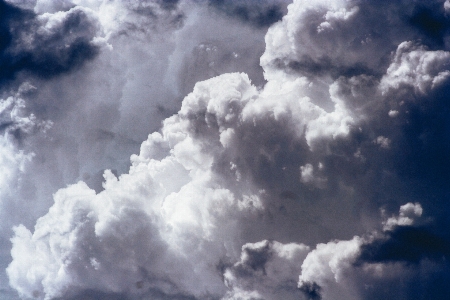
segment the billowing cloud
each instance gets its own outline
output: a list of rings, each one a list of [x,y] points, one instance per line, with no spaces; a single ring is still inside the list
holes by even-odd
[[[178,110],[182,97],[192,88],[196,81],[234,70],[246,71],[260,83],[264,81],[258,59],[264,48],[263,38],[265,29],[257,29],[244,24],[237,24],[223,15],[212,14],[206,4],[169,1],[70,1],[10,1],[2,2],[2,31],[5,38],[1,64],[8,66],[2,79],[1,99],[7,103],[20,101],[20,120],[16,108],[14,122],[9,114],[10,104],[2,114],[2,131],[5,135],[4,172],[6,180],[1,192],[9,190],[8,196],[2,196],[2,229],[0,286],[2,297],[11,294],[7,289],[8,281],[4,270],[11,260],[9,239],[12,235],[11,227],[22,223],[30,229],[39,217],[45,214],[53,203],[52,194],[60,188],[82,179],[97,191],[102,190],[103,171],[110,168],[116,175],[128,171],[130,154],[139,152],[139,146],[149,133],[159,128],[162,120]],[[206,65],[196,57],[196,49],[213,42],[220,56],[212,56]],[[225,35],[232,36],[237,33],[251,37],[244,42],[225,43],[217,38]],[[83,43],[89,51],[84,53],[77,43]],[[18,175],[13,177],[8,170],[16,170]],[[97,295],[95,289],[88,295]]]
[[[288,6],[285,17],[279,18],[284,4],[268,2],[254,10],[248,2],[124,1],[38,1],[26,12],[40,27],[22,30],[17,47],[39,57],[40,53],[57,53],[63,66],[68,54],[57,47],[64,42],[70,47],[78,40],[88,41],[99,52],[76,65],[48,77],[22,69],[8,79],[18,95],[4,99],[4,163],[12,175],[3,182],[31,182],[34,188],[12,190],[11,194],[26,190],[36,199],[36,212],[21,222],[11,217],[8,226],[13,226],[11,257],[7,271],[10,286],[24,299],[276,299],[412,299],[423,298],[444,299],[448,292],[450,240],[448,225],[450,164],[449,105],[448,1],[387,2],[298,0]],[[257,39],[268,24],[265,51]],[[41,185],[37,173],[54,180],[53,184]],[[33,45],[54,39],[55,43],[38,49]],[[56,33],[68,27],[71,34],[60,37]],[[131,168],[126,160],[132,149],[139,153],[131,156]],[[25,4],[16,2],[22,9],[7,7],[25,13]],[[261,54],[261,68],[254,61]]]

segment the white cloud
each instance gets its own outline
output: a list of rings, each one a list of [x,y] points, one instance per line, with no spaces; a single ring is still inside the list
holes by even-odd
[[[380,87],[385,94],[389,89],[396,90],[404,88],[410,88],[416,92],[425,94],[447,80],[450,75],[448,68],[448,61],[450,57],[450,52],[441,50],[435,51],[428,50],[423,46],[418,46],[410,42],[404,42],[399,45],[392,62],[381,82]]]
[[[418,203],[408,203],[401,206],[399,211],[399,215],[388,218],[383,224],[384,225],[383,230],[391,230],[397,226],[406,226],[413,225],[421,216],[423,211],[422,206]]]
[[[398,116],[399,112],[400,111],[394,110],[390,110],[388,114],[390,118],[391,117],[393,118],[397,116]]]
[[[359,249],[363,241],[360,237],[355,237],[351,240],[347,241],[340,241],[330,242],[326,244],[318,244],[315,249],[308,254],[302,264],[302,270],[299,279],[299,288],[308,290],[310,285],[317,284],[323,291],[319,294],[325,299],[360,299],[357,291],[353,290],[351,286],[348,282],[352,280],[348,273],[356,259],[359,253]]]
[[[272,119],[275,124],[289,122],[295,131],[299,125],[292,122],[292,111],[296,109],[295,119],[300,121],[299,116],[315,116],[309,112],[315,109],[324,113],[306,100],[305,104],[292,101],[301,88],[293,86],[286,102],[279,103],[272,109],[263,106],[276,104],[267,100],[274,92],[286,94],[286,90],[275,91],[270,84],[267,92],[259,93],[245,74],[236,73],[223,75],[197,84],[193,92],[186,97],[178,114],[166,119],[160,134],[154,132],[141,147],[141,154],[132,158],[133,164],[129,172],[118,179],[110,172],[105,173],[104,191],[97,195],[82,182],[55,193],[55,203],[46,215],[38,220],[33,234],[22,226],[16,228],[16,236],[13,240],[13,261],[8,269],[11,285],[24,295],[30,297],[36,294],[48,299],[84,289],[96,289],[106,292],[122,293],[130,290],[136,282],[144,282],[144,286],[153,287],[154,281],[170,278],[171,288],[161,291],[166,294],[185,293],[199,297],[209,294],[220,295],[225,289],[215,266],[224,257],[234,258],[241,242],[235,238],[241,230],[239,226],[244,219],[254,218],[265,209],[264,193],[248,182],[248,175],[241,181],[229,182],[225,174],[216,173],[216,167],[221,157],[231,155],[238,149],[223,146],[220,141],[221,133],[231,128],[239,133],[253,124],[262,124],[266,118]],[[290,255],[289,246],[274,245],[281,256]],[[94,282],[88,278],[99,276],[103,280]],[[236,133],[228,143],[237,144]],[[153,155],[160,156],[163,152],[162,159],[152,159]],[[274,266],[274,273],[281,272],[280,268]],[[255,101],[261,96],[262,106]],[[178,268],[168,267],[176,262]],[[132,290],[132,294],[137,295],[141,292]],[[81,245],[92,245],[88,249]],[[254,147],[259,147],[259,140]]]
[[[319,33],[324,30],[330,29],[332,30],[335,23],[337,23],[340,21],[345,21],[353,16],[358,12],[359,8],[356,6],[348,10],[345,8],[341,8],[337,10],[332,11],[328,11],[325,15],[325,21],[320,24],[317,29]]]

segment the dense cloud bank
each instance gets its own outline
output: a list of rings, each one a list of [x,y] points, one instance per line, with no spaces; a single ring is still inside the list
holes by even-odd
[[[169,1],[105,1],[20,2],[2,3],[10,12],[1,30],[12,28],[16,15],[29,20],[31,26],[12,31],[3,53],[32,53],[20,68],[12,63],[3,80],[5,85],[0,110],[2,120],[1,161],[7,175],[0,177],[4,240],[12,235],[11,257],[6,271],[10,285],[23,299],[334,299],[446,299],[448,292],[450,243],[448,211],[450,172],[450,80],[449,23],[450,5],[447,1],[297,1],[287,7],[281,2],[267,2],[255,9],[250,2],[219,1],[199,2]],[[58,57],[48,76],[32,69],[42,56],[53,61]],[[151,132],[131,160],[129,171],[122,152],[130,153],[145,133]],[[90,46],[91,54],[70,50],[78,41]],[[268,26],[264,53],[259,53],[257,40]],[[16,206],[34,207],[34,213],[24,213]],[[264,77],[253,59],[260,56]],[[39,181],[40,176],[54,181],[44,184]],[[35,45],[51,40],[46,49]],[[144,101],[146,94],[156,98]]]

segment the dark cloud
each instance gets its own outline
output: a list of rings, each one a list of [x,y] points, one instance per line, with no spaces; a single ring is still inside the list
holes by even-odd
[[[247,299],[275,299],[279,298],[288,299],[299,299],[303,293],[297,286],[297,280],[291,276],[300,271],[300,260],[302,260],[309,249],[307,246],[298,244],[284,244],[274,241],[265,240],[257,243],[251,243],[245,244],[242,248],[241,257],[240,261],[224,270],[224,277],[225,283],[232,289],[224,299],[240,299],[240,297]]]
[[[78,292],[73,295],[66,295],[62,298],[54,298],[54,300],[130,300],[135,298],[131,297],[125,293],[107,293],[102,291],[92,290],[87,290]],[[167,300],[197,300],[197,298],[188,295],[178,294],[167,294],[157,289],[151,289],[138,299]],[[144,284],[141,282],[136,283],[137,288]]]
[[[368,262],[372,263],[379,262],[394,262],[417,263],[424,259],[429,259],[441,262],[448,260],[450,253],[450,241],[444,237],[435,234],[427,228],[423,227],[398,226],[391,231],[386,232],[384,237],[377,238],[369,243],[361,246],[361,253],[359,259],[360,262]]]
[[[286,7],[288,3],[285,1],[244,1],[240,0],[236,1],[232,0],[208,0],[209,5],[221,12],[232,18],[234,18],[242,22],[258,28],[267,27],[280,20],[286,12]]]
[[[243,252],[242,254],[244,258],[240,264],[235,267],[235,271],[241,276],[251,276],[251,273],[256,272],[260,272],[266,275],[265,265],[270,259],[273,254],[271,251],[272,245],[271,241],[264,241],[264,245],[259,245],[259,247],[252,247],[251,245],[247,245],[242,248]]]
[[[163,8],[169,10],[173,10],[177,6],[180,1],[181,0],[161,0],[157,1]]]
[[[74,296],[68,296],[70,297],[65,296],[64,298],[53,298],[56,300],[107,300],[111,299],[112,300],[129,300],[129,298],[124,294],[109,293],[105,293],[100,291],[90,290],[86,290],[88,291],[81,292]],[[36,295],[37,298],[40,295]]]
[[[316,283],[314,282],[304,282],[300,288],[300,289],[305,295],[308,300],[321,300],[322,298],[320,294],[321,287]]]
[[[408,18],[410,24],[420,30],[424,35],[424,43],[435,48],[441,48],[445,46],[445,36],[447,35],[450,28],[450,20],[444,9],[444,6],[439,2],[429,2],[427,3],[419,3],[415,5],[411,14]]]
[[[297,73],[308,77],[325,76],[323,75],[331,76],[332,79],[336,79],[340,77],[348,77],[348,78],[360,75],[376,76],[380,77],[382,74],[375,71],[366,66],[362,63],[357,63],[351,66],[339,65],[333,63],[331,58],[325,56],[313,59],[309,56],[305,55],[299,60],[292,60],[292,61],[280,59],[276,59],[272,62],[275,68],[283,69],[288,73]]]
[[[152,35],[159,31],[165,31],[173,29],[181,28],[186,17],[183,11],[178,8],[179,0],[159,0],[157,1],[141,0],[139,1],[125,1],[121,3],[128,10],[134,14],[134,18],[127,18],[122,26],[121,34],[126,35],[133,34],[133,32],[144,32]]]
[[[18,8],[11,5],[2,0],[0,4],[0,84],[15,78],[18,72],[24,71],[43,78],[50,78],[77,69],[86,62],[96,57],[100,51],[99,46],[95,45],[92,40],[96,36],[97,23],[81,9],[70,10],[66,15],[56,17],[56,25],[45,25],[49,20],[44,18],[38,19],[36,14],[31,11]]]

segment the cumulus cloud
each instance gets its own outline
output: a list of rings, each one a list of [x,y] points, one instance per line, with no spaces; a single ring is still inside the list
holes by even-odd
[[[359,299],[349,283],[350,279],[347,273],[352,266],[353,262],[359,251],[361,243],[361,239],[356,237],[348,241],[342,241],[330,242],[326,244],[318,244],[315,250],[309,253],[303,262],[302,267],[302,271],[299,280],[299,287],[309,299]]]
[[[437,51],[428,51],[423,46],[416,49],[413,42],[403,42],[398,47],[393,61],[387,70],[387,72],[382,81],[382,88],[386,90],[390,88],[397,90],[402,86],[408,86],[415,89],[418,92],[425,93],[441,83],[445,82],[447,78],[450,74],[448,68],[448,61],[449,55],[448,51],[439,50]]]
[[[139,152],[139,146],[149,133],[159,128],[162,120],[178,110],[182,98],[198,80],[234,70],[246,71],[262,85],[264,81],[258,59],[264,48],[263,38],[265,30],[234,22],[226,16],[212,13],[205,4],[173,1],[142,1],[130,3],[125,1],[14,1],[2,1],[2,59],[3,71],[1,95],[6,102],[16,99],[23,108],[15,109],[14,122],[8,112],[2,115],[2,133],[8,132],[5,146],[15,156],[26,155],[27,168],[17,177],[18,187],[11,192],[11,197],[2,199],[2,226],[2,270],[10,261],[10,246],[11,226],[22,223],[30,229],[39,217],[44,215],[53,202],[52,194],[60,188],[82,179],[97,191],[102,191],[103,171],[109,167],[115,175],[128,171],[130,154]],[[212,41],[221,55],[210,57],[211,68],[196,57],[196,49]],[[237,33],[251,37],[244,42],[224,42],[216,38]],[[6,274],[2,271],[1,288],[3,297],[8,293]],[[10,166],[15,170],[20,170],[18,161]],[[14,98],[18,90],[22,90],[20,97]],[[5,151],[5,173],[8,159]],[[208,73],[213,68],[214,74]]]
[[[449,82],[447,1],[430,1],[377,3],[361,1],[295,1],[285,10],[282,2],[267,2],[254,10],[249,3],[222,1],[198,2],[176,1],[39,1],[33,4],[17,1],[1,4],[12,11],[2,26],[12,41],[6,44],[5,55],[32,53],[29,63],[48,57],[58,64],[48,77],[28,66],[14,69],[4,76],[15,95],[3,88],[2,129],[5,134],[4,163],[12,175],[2,179],[6,184],[28,182],[29,186],[11,192],[28,191],[27,197],[38,199],[36,212],[21,222],[11,217],[8,226],[14,225],[11,254],[7,271],[10,285],[22,298],[51,299],[292,299],[377,299],[427,297],[442,299],[448,292],[448,257],[450,252],[448,228],[449,131],[448,104]],[[70,50],[80,41],[96,51],[91,57],[75,50],[83,59],[72,58]],[[31,21],[24,28],[14,27],[14,14]],[[44,186],[38,175],[54,181]],[[266,26],[265,51],[260,43]],[[127,156],[135,150],[129,168]],[[259,67],[254,60],[262,54]]]
[[[288,74],[299,73],[310,76],[331,76],[335,78],[342,76],[353,76],[361,74],[382,75],[389,63],[389,55],[401,42],[421,40],[426,45],[434,48],[442,45],[449,23],[444,15],[441,1],[410,3],[399,1],[393,6],[386,3],[361,3],[357,1],[295,1],[290,7],[288,14],[284,17],[283,22],[277,24],[270,28],[266,37],[267,50],[260,60],[266,69],[287,71]]]

